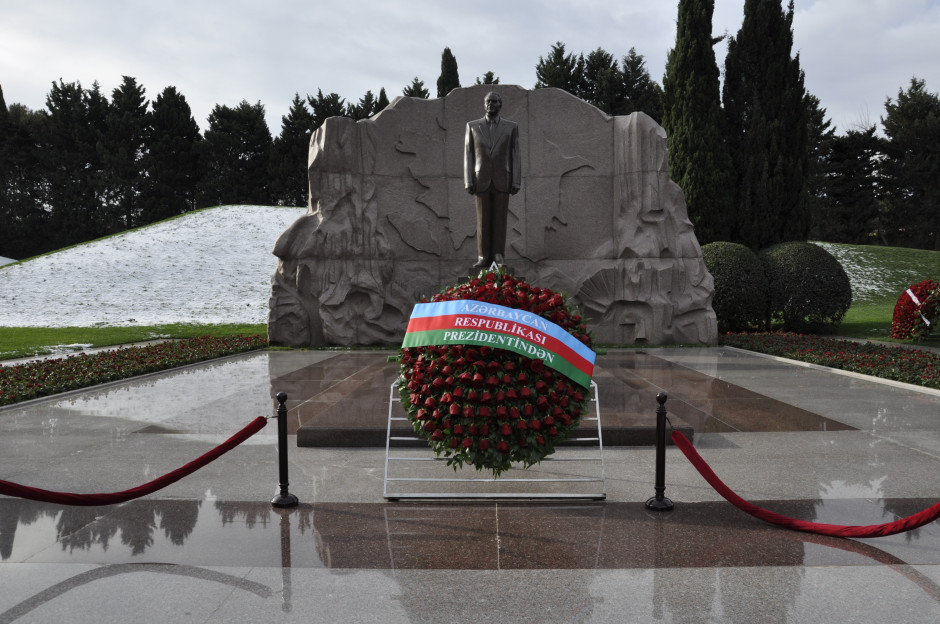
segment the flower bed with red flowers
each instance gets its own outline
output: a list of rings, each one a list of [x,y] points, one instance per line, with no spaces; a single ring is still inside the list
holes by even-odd
[[[557,444],[567,438],[577,425],[589,399],[589,391],[544,364],[541,360],[486,346],[447,345],[403,348],[400,355],[401,367],[399,386],[402,403],[417,434],[426,440],[437,455],[446,457],[448,464],[456,469],[466,464],[491,470],[496,477],[518,462],[526,468],[539,462],[554,451]],[[452,286],[429,301],[476,300],[531,312],[555,323],[590,348],[591,340],[579,314],[567,306],[564,295],[526,283],[499,271],[483,273],[466,283]]]
[[[925,350],[868,343],[783,332],[767,333],[734,333],[722,335],[719,341],[725,345],[805,362],[933,388],[940,388],[940,355]]]
[[[917,302],[905,291],[899,298],[894,309],[890,337],[895,339],[906,340],[917,339],[925,337],[929,334],[940,316],[940,284],[930,280],[926,280],[911,286],[909,290],[916,296]]]
[[[266,337],[259,335],[246,336],[204,337],[166,342],[139,347],[122,348],[90,354],[83,353],[65,358],[50,359],[10,366],[0,366],[0,405],[8,404],[86,387],[139,375],[168,369],[211,359],[266,347],[267,343]]]

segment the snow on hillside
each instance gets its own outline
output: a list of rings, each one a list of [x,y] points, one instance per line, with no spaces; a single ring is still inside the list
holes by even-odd
[[[307,208],[250,206],[226,206],[186,214],[181,217],[16,264],[0,267],[0,326],[43,327],[149,325],[176,323],[266,323],[271,280],[278,259],[271,253],[277,237],[304,212]]]

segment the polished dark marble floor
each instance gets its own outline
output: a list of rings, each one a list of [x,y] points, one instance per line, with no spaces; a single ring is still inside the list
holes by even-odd
[[[843,423],[759,394],[641,351],[614,351],[598,357],[594,376],[600,398],[604,444],[612,446],[654,444],[656,394],[666,391],[669,396],[668,409],[674,426],[690,436],[701,432],[735,432],[838,431],[855,429]],[[288,394],[290,432],[298,434],[298,446],[385,446],[390,385],[398,375],[398,364],[386,361],[389,354],[360,352],[339,355],[271,380],[272,395],[282,391]]]

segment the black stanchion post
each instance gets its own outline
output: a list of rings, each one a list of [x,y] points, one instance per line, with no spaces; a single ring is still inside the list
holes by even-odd
[[[279,403],[277,410],[278,430],[279,487],[279,493],[272,501],[272,505],[277,508],[285,508],[297,506],[300,500],[294,495],[289,493],[287,435],[287,409],[285,403],[287,399],[287,393],[279,392],[276,397]]]
[[[671,511],[674,507],[673,502],[664,495],[665,489],[666,416],[665,404],[668,396],[661,391],[656,398],[659,405],[657,409],[656,448],[656,465],[655,496],[647,500],[645,504],[647,509],[658,511]]]

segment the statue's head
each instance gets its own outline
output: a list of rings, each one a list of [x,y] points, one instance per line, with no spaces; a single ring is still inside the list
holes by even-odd
[[[502,100],[500,95],[495,92],[490,92],[485,96],[484,105],[487,116],[494,117],[498,115],[502,106]]]

